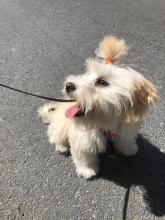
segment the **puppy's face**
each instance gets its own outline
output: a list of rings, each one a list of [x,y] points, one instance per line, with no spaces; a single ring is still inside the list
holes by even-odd
[[[76,76],[69,76],[66,80],[64,87],[64,93],[70,98],[75,100],[79,108],[84,115],[88,115],[93,114],[97,117],[100,114],[122,115],[127,121],[135,120],[143,114],[149,104],[155,101],[157,97],[156,95],[156,91],[153,85],[146,80],[138,73],[131,69],[122,68],[115,65],[108,65],[102,64],[95,60],[89,59],[87,62],[87,69],[85,74]]]

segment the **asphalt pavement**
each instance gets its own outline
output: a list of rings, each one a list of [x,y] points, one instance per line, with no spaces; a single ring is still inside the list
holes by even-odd
[[[147,78],[158,86],[160,97],[159,105],[151,108],[144,120],[137,140],[140,150],[137,156],[127,159],[118,154],[111,149],[106,155],[101,155],[101,164],[102,170],[98,177],[88,181],[77,176],[70,156],[64,156],[57,153],[48,143],[46,135],[46,128],[37,116],[37,109],[46,101],[36,98],[27,96],[0,87],[0,219],[5,220],[88,220],[92,219],[105,220],[122,220],[131,219],[140,220],[165,219],[165,137],[164,133],[165,103],[165,0],[122,0],[37,0],[0,0],[0,82],[16,88],[42,95],[59,97],[63,79],[69,74],[78,74],[83,73],[84,67],[83,63],[86,58],[94,55],[94,51],[103,36],[111,34],[124,38],[131,48],[124,62],[143,74]]]

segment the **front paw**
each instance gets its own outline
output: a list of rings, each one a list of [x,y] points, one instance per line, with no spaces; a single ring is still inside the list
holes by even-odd
[[[128,156],[127,157],[136,155],[138,151],[138,147],[136,143],[130,145],[127,145],[122,147],[121,146],[119,150],[124,156]]]
[[[56,144],[55,147],[56,151],[57,151],[61,153],[65,153],[63,154],[68,153],[68,147],[62,145]]]
[[[97,175],[98,171],[99,173],[99,169],[98,166],[93,167],[95,168],[87,167],[81,167],[77,168],[77,174],[80,176],[84,177],[85,179],[89,179],[94,176]]]

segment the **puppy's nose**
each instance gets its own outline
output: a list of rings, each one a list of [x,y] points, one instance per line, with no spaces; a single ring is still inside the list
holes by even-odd
[[[76,90],[76,87],[74,83],[70,82],[69,82],[67,83],[66,84],[66,92],[68,93],[72,92]]]

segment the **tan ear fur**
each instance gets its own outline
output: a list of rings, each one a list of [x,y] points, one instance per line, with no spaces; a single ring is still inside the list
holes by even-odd
[[[144,78],[142,77],[136,84],[135,89],[132,94],[133,104],[128,103],[127,107],[128,109],[126,113],[124,115],[124,121],[130,123],[136,122],[141,120],[142,117],[149,107],[151,105],[155,104],[158,100],[158,96],[156,87],[150,82]]]

